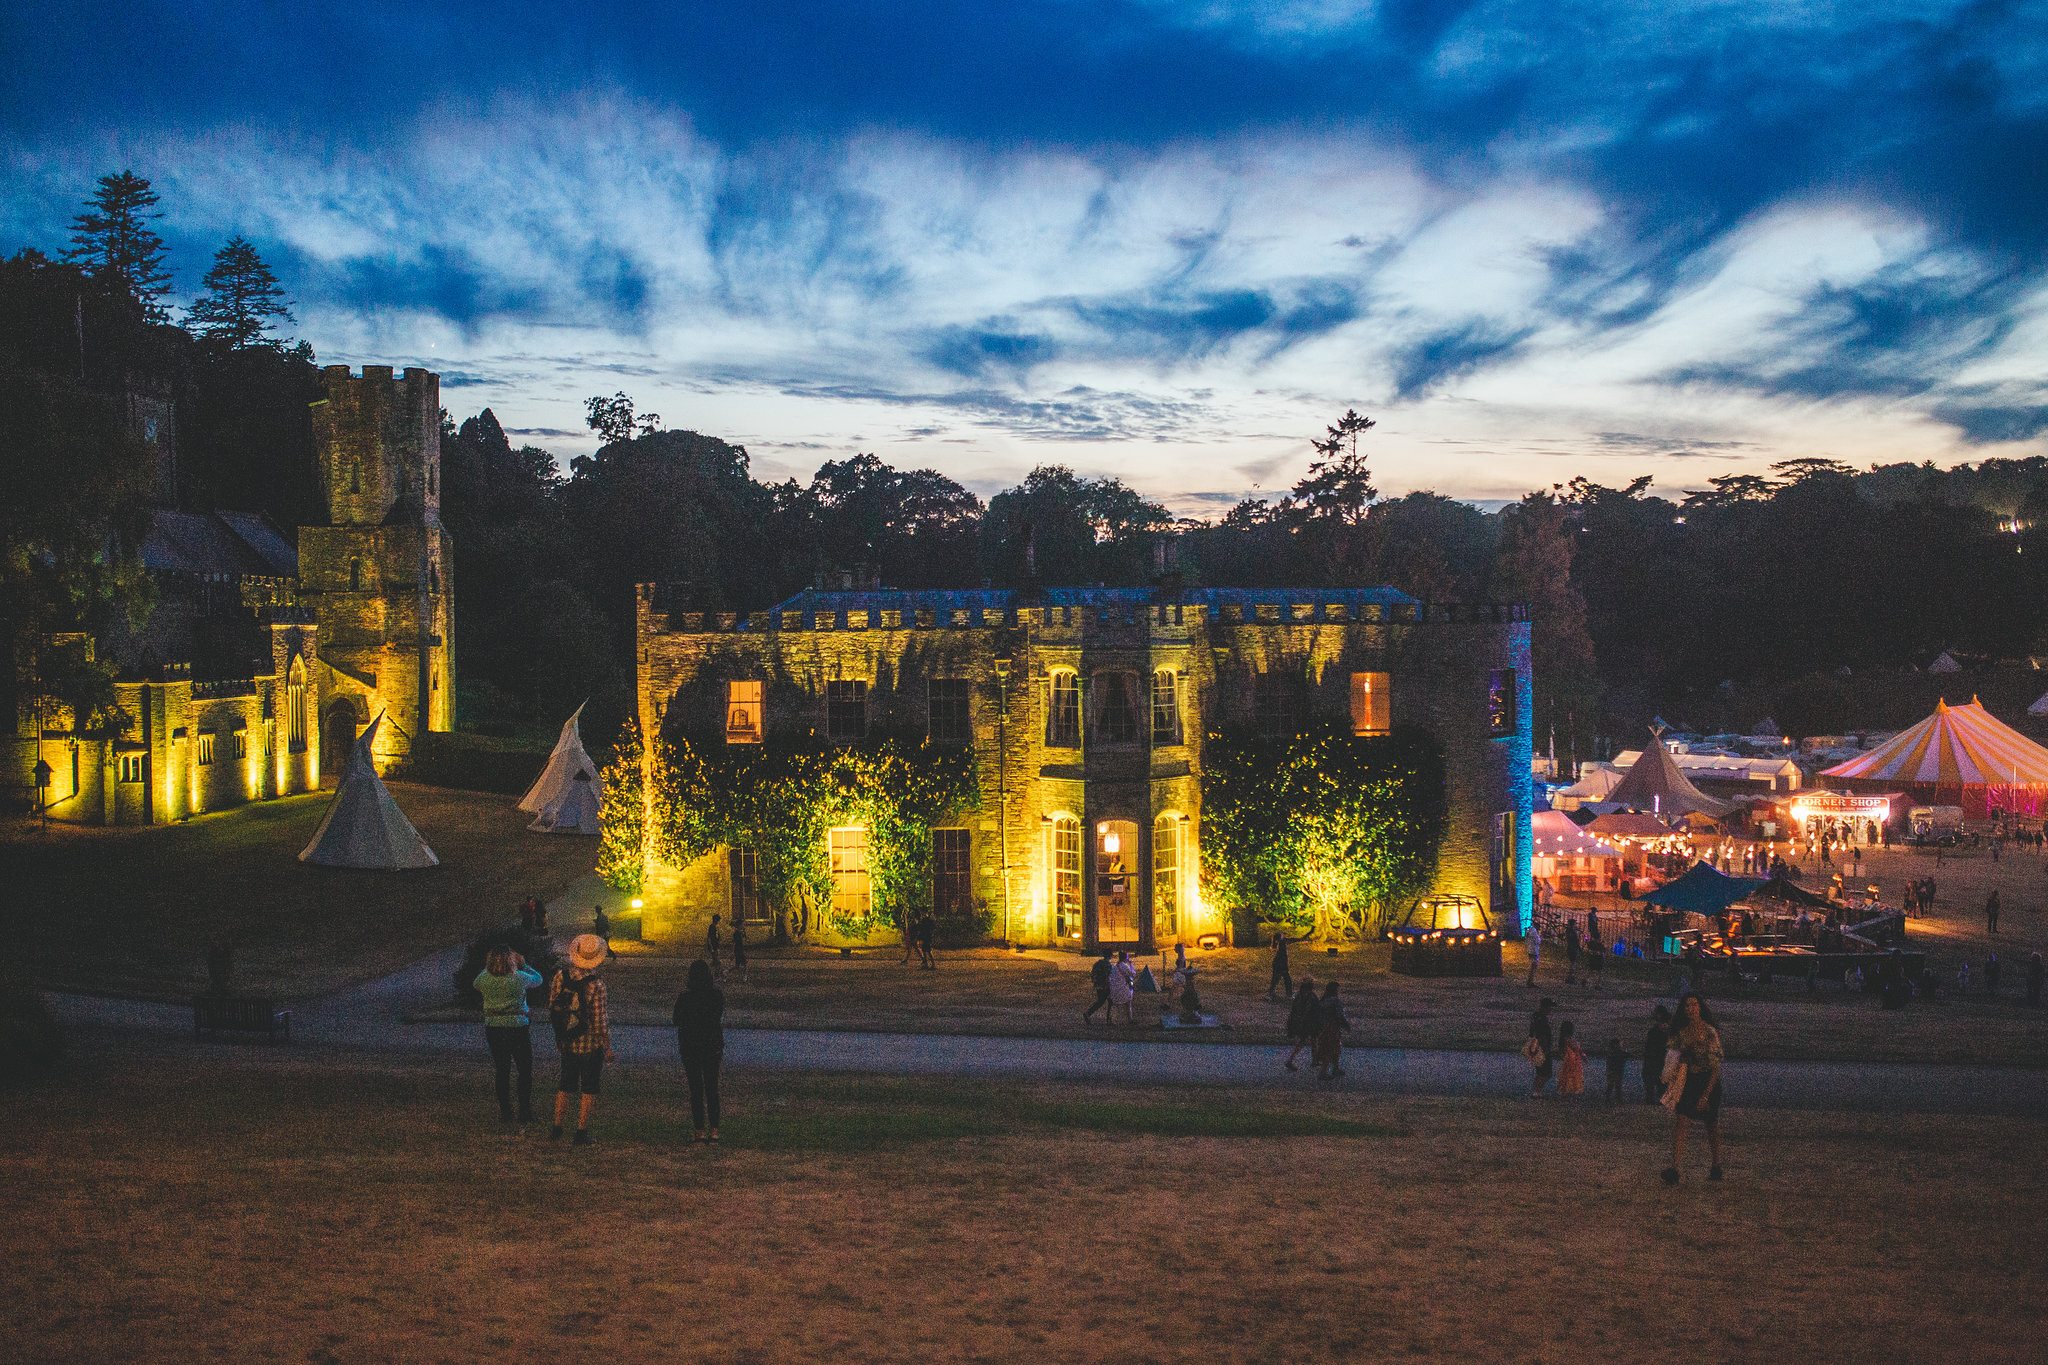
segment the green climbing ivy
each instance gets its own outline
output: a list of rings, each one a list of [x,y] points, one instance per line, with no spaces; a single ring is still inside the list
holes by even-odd
[[[1357,737],[1338,725],[1316,722],[1304,733],[1277,738],[1233,730],[1209,734],[1202,754],[1203,873],[1212,902],[1247,910],[1326,940],[1368,938],[1383,930],[1391,913],[1431,883],[1447,823],[1443,754],[1428,735],[1404,728],[1384,737]]]

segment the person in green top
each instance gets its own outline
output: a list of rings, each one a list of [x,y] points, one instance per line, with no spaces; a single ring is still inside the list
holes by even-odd
[[[503,1121],[508,1124],[515,1122],[512,1092],[512,1072],[517,1067],[517,1123],[532,1121],[531,1099],[533,1062],[527,992],[543,984],[541,974],[524,964],[521,954],[500,946],[488,952],[485,969],[473,982],[481,997],[487,1044],[495,1071],[496,1091]]]

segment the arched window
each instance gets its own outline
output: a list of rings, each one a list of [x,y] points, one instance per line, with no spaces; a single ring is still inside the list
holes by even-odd
[[[306,687],[306,671],[301,657],[295,655],[289,667],[286,694],[286,708],[290,751],[296,753],[304,752],[307,745],[308,723]]]
[[[1178,815],[1166,814],[1156,818],[1153,835],[1153,863],[1152,896],[1155,942],[1164,943],[1178,938],[1181,934],[1182,884],[1183,869],[1182,848],[1183,821]]]
[[[1048,857],[1051,886],[1051,901],[1054,937],[1067,940],[1079,939],[1082,932],[1083,897],[1083,868],[1081,827],[1078,819],[1070,815],[1060,815],[1052,819]]]
[[[1070,670],[1056,670],[1051,673],[1045,742],[1048,747],[1079,748],[1081,741],[1081,698],[1078,675]]]

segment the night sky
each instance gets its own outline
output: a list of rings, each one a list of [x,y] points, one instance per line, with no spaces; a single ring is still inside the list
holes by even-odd
[[[761,476],[782,477],[859,450],[944,470],[985,493],[1048,461],[1120,476],[1189,513],[1284,489],[1308,463],[1307,438],[1349,405],[1371,413],[1378,483],[1489,500],[1582,474],[1613,484],[1647,472],[1668,492],[1793,456],[1948,462],[2048,452],[2048,12],[2038,5],[1881,0],[1840,3],[993,3],[987,0],[751,5],[8,3],[0,6],[0,251],[56,247],[96,175],[125,165],[156,182],[183,298],[227,235],[245,233],[276,267],[322,360],[432,365],[458,418],[490,405],[513,433],[567,455],[590,448],[581,400],[622,388],[668,421],[745,442]]]

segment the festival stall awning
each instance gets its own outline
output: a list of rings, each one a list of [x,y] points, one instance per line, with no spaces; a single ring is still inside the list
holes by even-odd
[[[1714,916],[1749,895],[1764,883],[1761,879],[1730,877],[1700,861],[1683,875],[1640,898],[1646,903],[1667,909]]]

